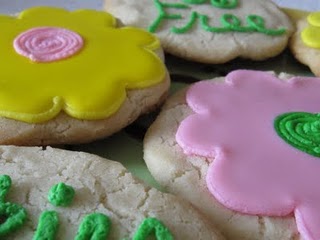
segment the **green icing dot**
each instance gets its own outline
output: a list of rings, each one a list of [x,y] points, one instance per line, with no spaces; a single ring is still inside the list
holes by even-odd
[[[75,192],[73,188],[73,187],[70,186],[63,183],[59,183],[55,185],[50,189],[48,197],[49,202],[55,206],[69,206],[72,202],[74,198]]]
[[[140,225],[137,230],[133,238],[133,240],[143,240],[147,239],[150,235],[155,234],[156,239],[159,240],[172,240],[174,239],[171,233],[168,228],[164,226],[162,222],[155,218],[146,218]]]
[[[313,156],[320,157],[320,113],[315,114],[304,112],[288,112],[290,113],[285,113],[278,116],[276,118],[274,121],[274,127],[278,135],[286,142],[292,146],[296,148]]]

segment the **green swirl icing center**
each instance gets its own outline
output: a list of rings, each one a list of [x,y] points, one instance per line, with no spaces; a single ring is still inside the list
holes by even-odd
[[[304,112],[289,112],[280,115],[275,118],[274,123],[274,127],[278,135],[286,142],[292,146],[304,152],[316,157],[320,157],[320,113],[315,114]]]

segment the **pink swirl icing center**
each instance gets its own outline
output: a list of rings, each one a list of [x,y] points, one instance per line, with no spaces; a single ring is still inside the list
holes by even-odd
[[[84,44],[83,38],[78,34],[74,32],[67,29],[54,27],[38,27],[27,30],[16,37],[13,44],[14,48],[17,53],[30,59],[36,62],[51,62],[61,60],[69,57],[74,55],[82,49]]]

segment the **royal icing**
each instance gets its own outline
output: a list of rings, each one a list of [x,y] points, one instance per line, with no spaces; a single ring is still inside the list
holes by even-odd
[[[126,89],[133,89],[149,87],[163,81],[165,77],[165,67],[160,58],[153,52],[160,47],[158,39],[149,33],[140,29],[128,27],[116,28],[116,19],[107,13],[90,10],[81,10],[70,12],[59,8],[38,7],[25,10],[16,17],[0,15],[0,50],[1,54],[0,63],[1,67],[0,76],[0,116],[32,123],[42,122],[52,119],[62,111],[75,118],[93,120],[109,117],[119,109],[126,97]],[[39,63],[29,60],[25,55],[33,59],[55,60],[52,62]],[[52,39],[52,31],[60,32],[59,40]],[[80,41],[80,36],[83,41],[83,47],[72,41]],[[65,49],[60,49],[61,45]]]
[[[19,205],[14,203],[8,202],[5,199],[8,192],[11,186],[11,178],[7,175],[0,175],[0,216],[6,218],[5,222],[1,223],[0,226],[0,237],[4,236],[20,228],[25,222],[27,218],[27,214],[25,210],[22,206]]]
[[[48,240],[52,240],[56,239],[57,231],[58,231],[59,223],[58,213],[55,211],[45,211],[41,213],[36,231],[34,235],[33,240],[40,240],[44,239]]]
[[[48,199],[51,204],[55,206],[69,206],[72,202],[74,198],[75,192],[75,191],[72,186],[67,185],[63,183],[61,183],[54,185],[50,190],[48,195]]]
[[[11,186],[11,178],[7,175],[0,175],[0,216],[5,218],[3,222],[0,222],[0,237],[6,236],[22,227],[26,220],[27,216],[26,210],[22,206],[5,201],[5,198]],[[111,220],[107,215],[100,213],[91,213],[93,214],[86,215],[81,222],[74,240],[87,240],[91,239],[98,240],[107,240],[111,227]],[[145,240],[154,234],[157,240],[172,240],[174,239],[169,229],[158,219],[149,217],[144,219],[139,226],[133,237],[133,240]],[[58,233],[59,223],[59,216],[57,211],[47,210],[41,213],[37,227],[32,240],[55,240]],[[49,190],[48,199],[54,206],[59,206],[68,207],[72,202],[74,197],[75,191],[72,186],[67,185],[64,183],[58,183]]]
[[[154,233],[155,236],[157,240],[172,240],[174,239],[170,231],[169,230],[162,222],[155,218],[147,218],[143,220],[138,229],[133,237],[133,240],[139,240],[146,239]]]
[[[49,62],[61,60],[69,57],[75,54],[81,50],[84,43],[82,37],[78,34],[72,31],[63,28],[47,27],[39,27],[37,28],[33,28],[22,33],[14,39],[14,48],[16,52],[28,58],[33,61],[38,62]]]
[[[320,36],[320,12],[315,12],[308,15],[307,20],[309,25],[301,32],[301,36],[302,40],[307,46],[320,49],[320,40],[319,42]]]
[[[186,154],[195,154],[214,159],[209,167],[206,178],[207,186],[211,194],[223,205],[235,211],[245,214],[280,217],[294,214],[298,230],[304,239],[311,240],[320,239],[320,218],[318,213],[320,209],[320,192],[317,185],[320,180],[319,138],[320,132],[320,122],[319,118],[320,108],[320,78],[295,77],[287,81],[281,80],[269,73],[244,70],[238,70],[227,75],[224,83],[205,81],[197,83],[188,90],[186,99],[189,106],[195,113],[182,121],[175,138]]]
[[[206,15],[193,10],[193,5],[208,4],[208,8],[213,7],[223,9],[233,9],[237,8],[239,4],[237,0],[228,1],[228,0],[191,0],[185,0],[181,3],[173,3],[163,2],[160,0],[153,0],[158,13],[157,18],[152,22],[148,28],[149,32],[156,32],[164,20],[180,20],[184,18],[181,14],[175,13],[169,13],[169,9],[183,10],[191,12],[189,19],[185,25],[180,27],[173,26],[170,30],[171,32],[179,34],[188,32],[195,26],[198,20],[202,29],[208,32],[216,33],[235,32],[245,32],[249,33],[256,32],[273,36],[282,35],[287,31],[283,28],[275,29],[270,29],[265,26],[265,19],[261,16],[249,14],[246,18],[246,22],[244,25],[240,18],[230,13],[226,13],[221,16],[220,21],[221,26],[209,26],[209,19],[215,17]]]

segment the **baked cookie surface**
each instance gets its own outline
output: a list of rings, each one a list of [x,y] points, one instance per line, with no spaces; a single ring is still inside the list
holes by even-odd
[[[147,235],[154,235],[153,227],[158,228],[156,235],[166,233],[159,239],[223,239],[219,233],[189,204],[171,195],[162,193],[155,189],[146,186],[136,179],[120,164],[91,154],[48,148],[44,150],[40,148],[33,148],[4,146],[0,148],[1,156],[0,164],[1,168],[0,208],[2,219],[0,227],[1,239],[32,239],[40,233],[47,237],[54,232],[56,237],[47,239],[76,239],[91,239],[93,232],[81,233],[81,225],[89,215],[99,224],[91,227],[96,230],[96,239],[146,239]],[[26,218],[21,226],[14,230],[4,233],[4,226],[10,218],[3,212],[4,205],[8,203],[18,205],[26,211]],[[146,234],[149,230],[138,230],[146,219],[150,219],[160,225],[151,224],[149,220],[150,234]],[[42,230],[40,222],[46,222],[39,219],[45,212],[53,215]],[[92,213],[109,220],[106,228],[103,220],[97,220]],[[7,184],[8,175],[11,179],[11,184]],[[103,237],[97,237],[99,232]],[[107,236],[102,234],[109,231]],[[18,220],[22,214],[17,217],[13,214]],[[54,228],[56,221],[58,226]]]
[[[71,12],[60,8],[46,7],[34,7],[23,11],[16,16],[0,16],[1,35],[0,44],[2,55],[0,62],[2,68],[0,74],[0,114],[1,144],[37,145],[44,144],[56,144],[89,142],[109,135],[123,128],[136,119],[139,115],[157,107],[165,97],[169,86],[170,80],[162,60],[163,56],[158,39],[147,32],[136,28],[117,26],[115,18],[104,12],[92,10],[78,10]]]
[[[258,60],[265,59],[279,54],[286,46],[289,38],[293,31],[293,27],[288,17],[271,1],[259,0],[232,0],[228,1],[184,0],[171,0],[167,1],[157,0],[105,0],[105,9],[116,16],[122,22],[127,25],[140,27],[156,34],[159,38],[165,51],[182,58],[199,62],[212,63],[223,63],[235,58],[240,57]]]
[[[290,47],[293,53],[297,60],[306,65],[310,67],[311,71],[317,76],[320,76],[320,46],[319,42],[320,38],[320,12],[308,13],[307,12],[299,16],[295,19],[296,21],[297,30],[293,35],[290,42]]]
[[[245,70],[230,72],[226,77],[217,78],[212,81],[202,81],[191,86],[188,91],[180,91],[167,102],[159,116],[149,129],[144,140],[144,158],[150,171],[157,181],[169,191],[190,201],[206,214],[228,239],[317,239],[319,235],[318,224],[317,206],[319,191],[314,189],[320,166],[316,151],[318,115],[320,108],[318,104],[319,78],[293,77],[281,74],[279,79],[270,73]],[[293,78],[286,81],[279,80],[283,78]]]

